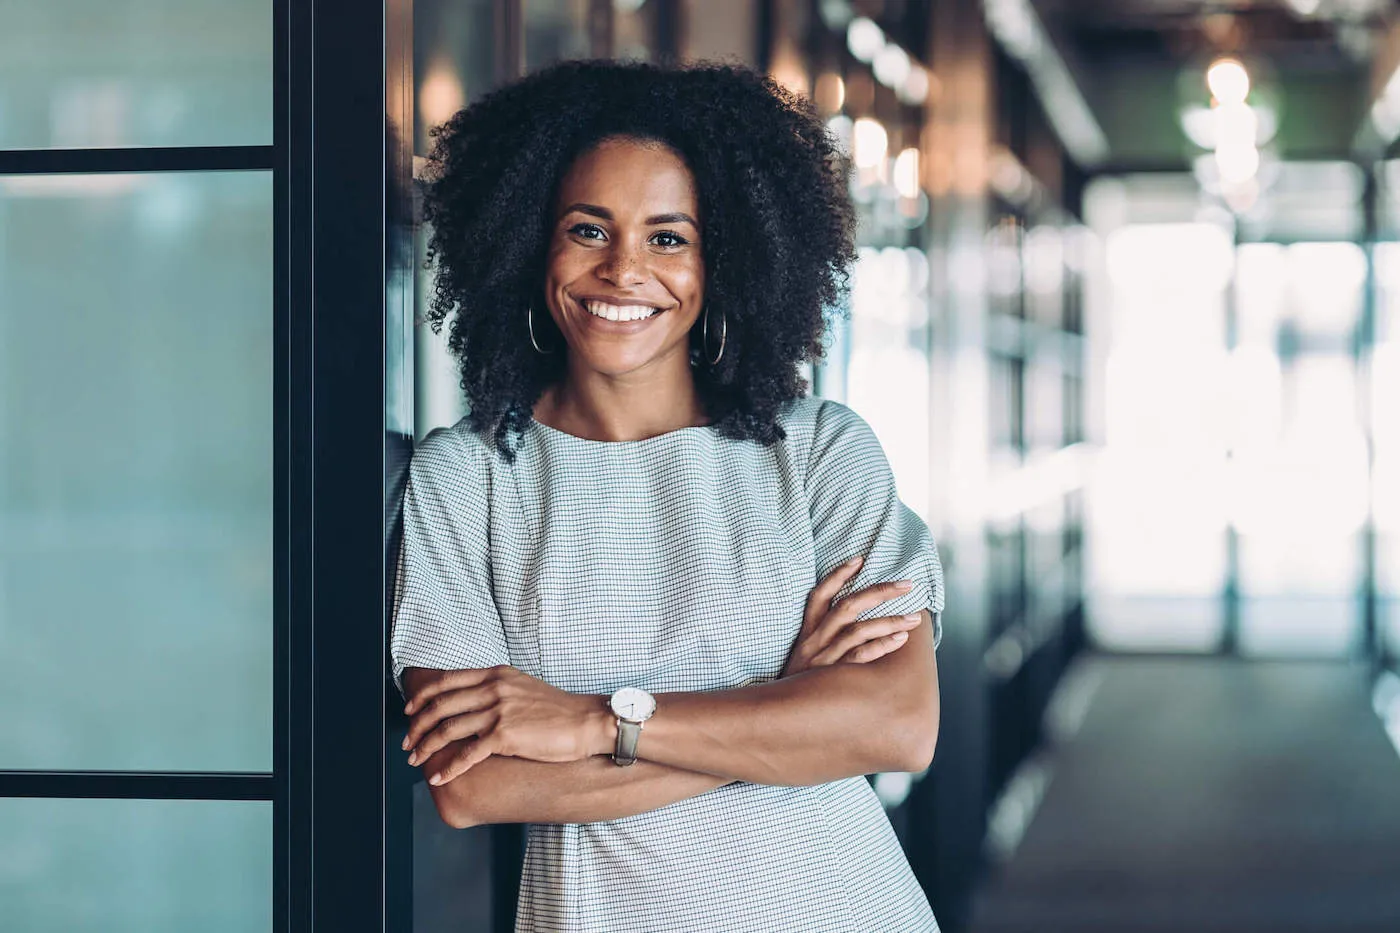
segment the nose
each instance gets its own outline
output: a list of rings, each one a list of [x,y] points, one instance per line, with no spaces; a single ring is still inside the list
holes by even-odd
[[[597,277],[618,287],[628,287],[643,284],[647,279],[645,260],[638,249],[634,248],[623,242],[615,242],[601,261],[596,271]]]

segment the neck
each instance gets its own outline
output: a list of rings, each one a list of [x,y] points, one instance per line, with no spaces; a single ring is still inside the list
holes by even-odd
[[[592,371],[581,373],[576,371],[571,361],[565,380],[545,389],[534,409],[534,419],[548,426],[585,439],[604,441],[632,441],[645,439],[679,429],[709,423],[687,363],[685,372],[613,377]]]

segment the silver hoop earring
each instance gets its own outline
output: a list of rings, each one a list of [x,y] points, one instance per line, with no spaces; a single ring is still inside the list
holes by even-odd
[[[722,313],[721,320],[721,340],[719,349],[714,358],[706,360],[707,364],[712,367],[718,364],[723,355],[727,339],[727,319]],[[709,306],[705,309],[702,329],[702,348],[708,353]]]
[[[533,306],[527,306],[527,327],[532,345],[537,352],[543,355],[550,355],[553,351],[548,351],[541,348],[536,339],[533,329]]]

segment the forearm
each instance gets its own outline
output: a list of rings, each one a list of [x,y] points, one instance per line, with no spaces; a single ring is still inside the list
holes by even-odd
[[[444,785],[429,787],[443,821],[459,829],[478,824],[521,822],[578,823],[602,821],[636,815],[705,793],[730,782],[729,778],[683,770],[644,760],[619,768],[605,755],[564,763],[544,763],[521,758],[492,756]],[[431,774],[459,750],[461,743],[454,741],[428,760],[423,773]]]
[[[656,763],[737,780],[774,785],[807,785],[881,771],[918,771],[928,766],[936,740],[939,714],[936,671],[930,624],[926,622],[901,650],[870,664],[837,664],[768,683],[712,693],[677,693],[657,695],[657,711],[643,727],[638,750],[639,757]],[[610,741],[609,719],[604,718],[593,730],[596,748]]]

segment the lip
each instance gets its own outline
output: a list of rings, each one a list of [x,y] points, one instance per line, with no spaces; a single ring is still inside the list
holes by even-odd
[[[670,306],[653,301],[634,297],[597,294],[570,295],[581,305],[589,301],[597,301],[615,305],[637,305],[651,307],[660,310],[667,310]]]

